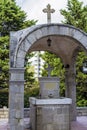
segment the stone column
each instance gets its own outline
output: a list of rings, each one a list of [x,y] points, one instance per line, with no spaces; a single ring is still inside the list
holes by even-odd
[[[9,89],[9,118],[10,130],[24,130],[24,120],[23,122],[24,116],[24,69],[22,68],[11,68],[10,70],[10,74]]]
[[[66,70],[65,76],[66,80],[65,78],[66,86],[66,97],[71,98],[72,99],[71,112],[71,120],[75,121],[76,119],[76,114],[77,116],[76,111],[76,79],[75,81],[76,77],[76,71],[75,64],[72,64],[68,67],[70,68],[65,68]]]

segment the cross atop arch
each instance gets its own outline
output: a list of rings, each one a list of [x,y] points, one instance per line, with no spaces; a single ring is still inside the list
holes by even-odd
[[[51,5],[49,4],[48,3],[47,8],[43,9],[43,12],[46,13],[47,13],[47,23],[51,23],[51,13],[54,13],[56,11],[53,9],[51,9]]]

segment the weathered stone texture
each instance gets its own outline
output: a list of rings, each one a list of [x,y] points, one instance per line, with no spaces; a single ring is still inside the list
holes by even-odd
[[[42,99],[49,98],[58,98],[59,96],[59,78],[55,77],[41,77],[40,79],[39,77],[40,89],[40,95]]]
[[[37,40],[42,37],[42,33],[41,29],[37,29],[39,30],[34,31],[34,34]]]
[[[30,103],[32,107],[31,108],[31,109],[32,113],[30,113],[35,115],[31,115],[30,118],[31,122],[32,130],[49,130],[51,129],[53,130],[57,129],[55,130],[70,130],[70,121],[71,123],[70,116],[70,110],[71,98],[70,100],[66,99],[64,101],[64,105],[63,103],[62,105],[63,101],[62,102],[60,101],[64,99],[61,99],[48,99],[50,103],[51,104],[46,103],[47,99],[42,99],[42,101],[40,102],[37,101],[41,99],[36,99],[32,98],[34,99],[30,100]],[[31,102],[34,100],[36,100],[35,102]],[[35,125],[35,127],[34,129],[33,128],[34,124]],[[55,101],[54,102],[53,104],[53,101],[54,100],[57,100]],[[33,122],[36,121],[36,123],[35,124]],[[34,109],[32,109],[33,106]],[[32,117],[36,116],[35,117],[35,118]],[[59,103],[58,101],[59,100]],[[70,102],[67,102],[68,101]],[[32,104],[33,103],[35,104]]]

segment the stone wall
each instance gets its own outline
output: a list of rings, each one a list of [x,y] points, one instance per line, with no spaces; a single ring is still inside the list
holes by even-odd
[[[42,106],[37,106],[36,113],[37,114],[36,121],[36,126],[37,130],[41,130],[41,127],[42,129],[43,130],[59,130],[57,129],[62,130],[70,130],[70,105],[62,104],[64,105],[57,104],[59,105],[53,105],[55,106],[51,105],[44,106],[46,105]],[[34,130],[33,128],[32,130]],[[43,129],[42,127],[43,126]]]
[[[1,119],[8,118],[8,111],[9,111],[7,107],[2,107],[4,108],[0,108],[0,119],[3,118]],[[24,108],[24,117],[27,118],[30,116],[30,108]]]
[[[3,118],[8,118],[8,108],[6,107],[4,107],[0,109],[0,119]]]
[[[80,116],[87,116],[87,107],[77,107],[77,115]]]
[[[77,107],[77,115],[80,116],[87,116],[87,107]],[[0,119],[3,118],[8,118],[8,108],[4,107],[0,109]],[[30,116],[30,108],[24,108],[24,117],[27,118]]]
[[[29,118],[30,116],[30,108],[24,108],[24,116],[25,118]]]

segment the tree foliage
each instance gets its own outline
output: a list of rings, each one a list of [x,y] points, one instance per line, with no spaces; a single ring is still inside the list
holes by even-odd
[[[3,36],[5,37],[0,37],[0,89],[3,88],[7,88],[8,87],[8,83],[9,79],[8,80],[9,76],[9,72],[8,74],[9,66],[9,57],[8,59],[9,55],[9,49],[8,51],[9,45],[8,46],[9,37],[7,36]]]
[[[29,107],[30,103],[29,105],[29,97],[39,97],[39,85],[37,81],[35,81],[33,85],[31,86],[33,87],[25,88],[24,96],[25,94],[24,99],[24,107]]]
[[[62,21],[63,23],[72,25],[78,28],[83,30],[83,31],[87,32],[87,5],[85,6],[84,7],[83,2],[79,2],[79,0],[68,0],[67,8],[65,9],[61,9],[60,11],[61,13],[64,17],[64,21]]]
[[[0,89],[5,89],[5,91],[9,89],[8,88],[9,84],[8,85],[9,79],[9,37],[10,31],[16,31],[22,29],[26,28],[24,27],[29,27],[35,24],[37,22],[33,20],[26,20],[27,15],[26,14],[24,11],[22,11],[20,7],[16,5],[16,4],[15,0],[0,0]],[[26,75],[30,74],[30,78],[28,75],[27,77],[32,83],[32,80],[30,80],[32,76],[32,74],[31,74],[27,71],[26,70]],[[29,67],[28,65],[27,69]]]
[[[83,2],[81,2],[78,0],[68,0],[67,8],[65,9],[63,9],[60,11],[61,13],[64,17],[65,18],[63,22],[62,20],[63,23],[72,25],[84,31],[85,32],[87,32],[87,5],[83,5]],[[77,76],[76,74],[77,90],[77,105],[80,106],[87,106],[87,95],[86,97],[87,93],[87,74],[84,74],[82,71],[83,62],[87,60],[87,57],[84,51],[82,49],[78,54],[76,62],[76,70]]]
[[[20,29],[22,29],[26,27],[28,27],[36,23],[36,21],[32,20],[27,20],[26,22],[26,18],[27,16],[25,12],[21,10],[22,9],[18,6],[17,6],[15,2],[11,2],[8,0],[4,2],[0,2],[0,28],[1,36],[9,35],[9,32],[12,31],[16,31]]]

